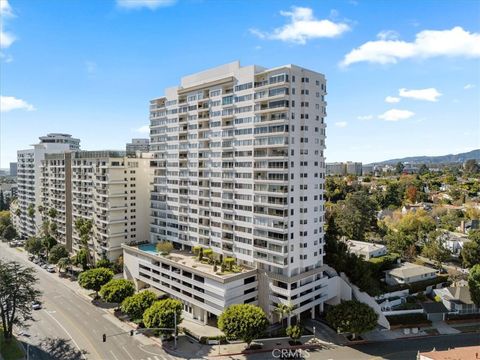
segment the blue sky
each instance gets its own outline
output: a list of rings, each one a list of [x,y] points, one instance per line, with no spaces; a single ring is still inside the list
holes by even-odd
[[[163,94],[163,88],[177,84],[182,76],[236,60],[244,65],[257,64],[269,67],[292,63],[326,74],[328,84],[327,161],[353,160],[367,162],[413,155],[437,155],[467,151],[480,146],[480,1],[347,1],[294,1],[104,0],[1,0],[2,32],[0,41],[1,145],[1,168],[16,160],[16,151],[36,142],[38,137],[48,132],[66,132],[80,138],[83,149],[121,149],[130,138],[148,136],[140,131],[148,124],[148,100]]]

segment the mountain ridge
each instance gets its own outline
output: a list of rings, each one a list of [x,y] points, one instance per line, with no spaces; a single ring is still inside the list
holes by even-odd
[[[462,153],[436,156],[415,156],[400,158],[386,160],[379,162],[374,162],[369,165],[389,165],[399,163],[397,162],[416,164],[430,164],[453,163],[462,163],[466,161],[471,159],[480,160],[480,149],[476,149],[471,151]]]

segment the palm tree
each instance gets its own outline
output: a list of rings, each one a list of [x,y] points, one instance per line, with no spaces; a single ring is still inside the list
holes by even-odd
[[[294,309],[295,309],[295,305],[294,305],[289,302],[290,303],[281,303],[277,304],[274,310],[274,312],[278,314],[280,316],[280,320],[283,324],[283,320],[286,316],[287,318],[287,326],[290,326],[290,320],[291,320],[290,316]]]
[[[87,254],[87,264],[90,265],[92,264],[90,251],[89,248],[89,242],[93,224],[91,219],[88,219],[80,218],[76,220],[75,225],[75,229],[77,232],[80,238],[82,248],[84,248]]]
[[[68,273],[68,269],[72,264],[72,262],[70,258],[69,257],[65,257],[58,260],[57,266],[59,270],[59,276],[62,270],[63,269],[67,270]]]

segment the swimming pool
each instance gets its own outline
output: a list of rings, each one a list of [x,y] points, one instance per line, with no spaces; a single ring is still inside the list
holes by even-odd
[[[154,254],[157,254],[158,252],[156,248],[155,244],[141,244],[143,245],[139,245],[138,248],[139,249],[146,252]]]

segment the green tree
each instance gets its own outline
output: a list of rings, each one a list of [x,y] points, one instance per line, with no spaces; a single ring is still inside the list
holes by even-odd
[[[294,304],[288,303],[279,303],[275,306],[274,311],[279,317],[281,322],[283,323],[284,318],[287,318],[287,326],[290,326],[290,316],[293,311],[295,308]]]
[[[286,329],[286,333],[292,340],[295,344],[296,344],[301,337],[302,335],[302,329],[301,327],[297,325],[292,325],[294,326],[288,326]]]
[[[124,279],[113,279],[101,287],[100,291],[100,295],[104,301],[111,303],[116,303],[120,304],[125,299],[130,296],[132,296],[135,292],[135,287],[132,281]]]
[[[463,247],[461,251],[462,262],[464,267],[466,268],[470,268],[474,266],[476,264],[480,264],[480,241],[472,240],[468,242],[465,242]]]
[[[468,278],[468,282],[470,293],[472,300],[476,305],[480,307],[480,264],[476,264],[470,269],[470,273]]]
[[[3,190],[0,190],[0,211],[3,211],[9,209],[6,206]]]
[[[434,231],[429,234],[428,239],[423,246],[422,251],[422,256],[426,257],[435,261],[440,268],[441,264],[447,260],[450,256],[450,251],[444,246],[442,238],[442,232],[438,231]]]
[[[92,261],[91,256],[89,250],[89,243],[92,230],[93,224],[91,219],[80,218],[75,221],[74,227],[79,236],[82,247],[85,251],[86,256],[87,266],[92,265]]]
[[[401,174],[403,172],[404,168],[404,167],[403,163],[399,162],[398,162],[395,167],[395,171],[397,174]]]
[[[121,305],[121,310],[135,320],[138,320],[142,319],[144,313],[148,308],[152,306],[157,299],[156,294],[149,290],[145,290],[124,299]]]
[[[95,267],[98,268],[107,268],[112,269],[113,264],[107,258],[103,258],[99,260],[96,263]]]
[[[2,233],[2,235],[5,239],[9,241],[14,239],[15,238],[17,234],[15,229],[13,225],[7,225],[9,226],[5,227]]]
[[[344,301],[341,304],[334,306],[327,312],[326,319],[329,324],[340,333],[351,333],[354,340],[357,335],[372,330],[376,327],[378,316],[372,308],[365,304],[354,300]]]
[[[100,291],[101,287],[107,283],[113,278],[114,274],[110,269],[102,268],[97,268],[82,272],[79,277],[79,285],[84,288],[90,290],[94,290],[96,293],[96,297],[98,297],[98,291]]]
[[[361,241],[365,239],[365,233],[376,230],[376,205],[364,191],[358,191],[347,195],[344,201],[339,202],[340,207],[335,221],[339,228],[342,235],[346,236],[347,238]]]
[[[176,315],[177,325],[181,323],[182,319],[182,314],[183,304],[178,300],[169,298],[157,301],[143,313],[143,322],[146,328],[166,328],[173,329],[175,326],[175,313]],[[170,334],[174,331],[168,330],[162,330],[161,333],[166,334]]]
[[[11,341],[13,337],[13,327],[16,326],[20,328],[28,325],[27,321],[32,320],[31,314],[32,304],[33,301],[38,301],[42,293],[34,287],[38,280],[35,274],[35,269],[28,267],[24,267],[17,262],[13,261],[4,262],[0,258],[0,314],[5,341]]]
[[[419,171],[418,171],[420,175],[424,175],[428,173],[429,173],[429,171],[428,167],[424,164],[422,164],[419,169]]]
[[[28,252],[32,254],[37,255],[41,253],[43,249],[42,241],[38,238],[34,237],[30,237],[26,242],[25,244],[25,248]]]
[[[68,257],[69,254],[67,250],[64,245],[60,244],[56,244],[58,245],[55,245],[51,248],[50,253],[48,257],[48,261],[52,264],[57,264],[59,260],[63,258]]]
[[[71,265],[72,265],[72,261],[68,256],[66,257],[60,258],[58,262],[57,261],[57,266],[59,270],[59,276],[61,272],[63,270],[69,271],[68,270]]]
[[[173,249],[173,244],[169,241],[161,241],[156,244],[156,248],[159,253],[165,254],[169,254]]]
[[[88,250],[84,249],[86,248],[82,248],[76,253],[75,257],[74,262],[76,265],[80,265],[84,271],[88,269]]]
[[[251,342],[262,335],[268,326],[267,316],[260,307],[248,304],[236,304],[228,307],[220,316],[218,320],[218,327],[226,336],[228,340],[240,339],[246,342],[249,347]]]
[[[50,208],[48,212],[48,216],[53,219],[55,219],[57,217],[58,213],[56,209],[54,208]]]
[[[465,172],[470,175],[474,174],[478,174],[480,171],[480,167],[476,159],[470,159],[465,162],[464,167]]]
[[[35,216],[35,206],[32,204],[30,204],[27,209],[27,216],[31,218],[32,220]]]
[[[50,252],[58,243],[55,238],[54,238],[51,236],[45,236],[42,240],[42,245],[46,252],[47,259],[49,256]]]

